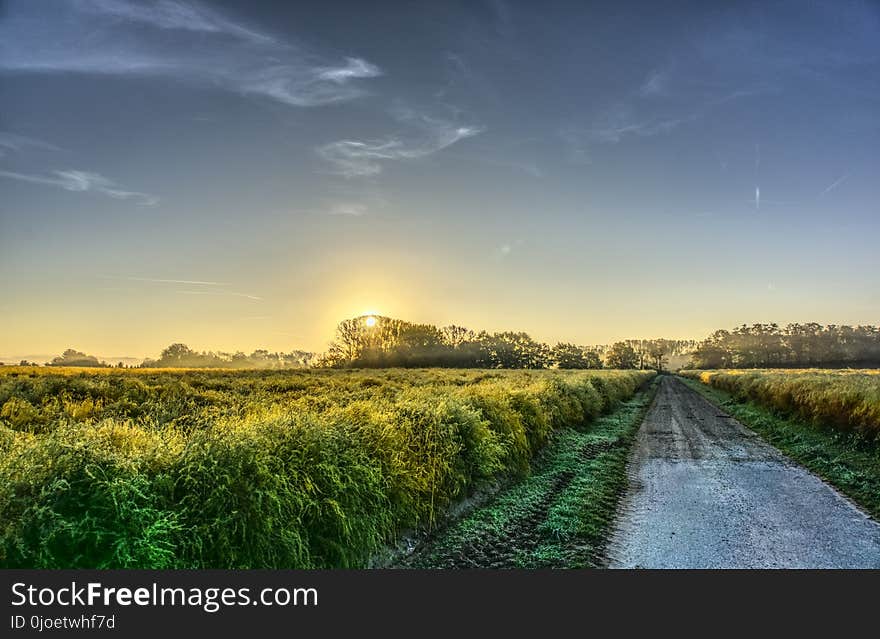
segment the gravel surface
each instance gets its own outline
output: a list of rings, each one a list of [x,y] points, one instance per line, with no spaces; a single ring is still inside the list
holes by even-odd
[[[609,567],[620,568],[880,568],[880,525],[827,484],[787,458],[723,411],[672,376],[663,376],[660,389],[638,433],[629,468],[630,481],[608,549]]]

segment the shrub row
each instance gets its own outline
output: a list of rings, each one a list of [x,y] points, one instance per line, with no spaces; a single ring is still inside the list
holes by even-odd
[[[769,370],[753,371],[731,370],[705,371],[683,371],[683,375],[729,392],[741,399],[750,400],[789,415],[793,415],[817,425],[852,432],[856,432],[875,440],[880,435],[880,371],[874,370]]]
[[[92,411],[53,413],[51,398],[42,398],[25,382],[21,395],[7,394],[0,422],[0,566],[52,568],[299,568],[363,566],[378,549],[407,530],[431,527],[449,505],[483,483],[529,472],[531,459],[557,428],[580,425],[632,394],[652,373],[624,371],[491,373],[394,371],[381,375],[363,373],[274,373],[240,379],[256,396],[241,391],[221,371],[212,390],[210,372],[170,378],[168,400],[200,403],[207,393],[218,393],[194,422],[98,416]],[[163,390],[141,376],[133,377],[143,394],[132,399],[117,390],[130,382],[103,374],[91,380],[71,374],[76,393],[86,392],[93,404],[108,405],[97,387],[106,387],[116,402],[160,402]],[[58,393],[71,392],[61,381],[50,378]],[[37,429],[28,422],[35,415],[43,420]]]

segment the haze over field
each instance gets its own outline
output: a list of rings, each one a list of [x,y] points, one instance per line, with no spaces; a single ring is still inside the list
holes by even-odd
[[[71,345],[86,352],[144,357],[178,341],[197,349],[324,351],[339,320],[367,313],[492,331],[525,330],[541,341],[604,344],[631,337],[703,338],[716,328],[754,322],[876,324],[880,313],[880,215],[880,5],[874,2],[741,2],[720,10],[714,3],[590,3],[465,2],[388,4],[380,11],[367,3],[6,0],[0,11],[0,354],[60,353]]]

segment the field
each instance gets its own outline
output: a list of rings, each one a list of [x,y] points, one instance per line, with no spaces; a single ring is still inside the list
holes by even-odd
[[[753,401],[772,409],[812,423],[846,432],[854,432],[871,439],[880,438],[880,369],[858,370],[823,370],[817,369],[771,370],[740,370],[684,371],[682,375],[728,392],[741,399]]]
[[[448,507],[485,485],[528,476],[535,455],[560,432],[592,420],[629,397],[654,373],[630,371],[502,371],[480,370],[289,371],[103,370],[3,367],[0,378],[0,567],[270,568],[357,567],[408,532],[430,529],[442,521]]]

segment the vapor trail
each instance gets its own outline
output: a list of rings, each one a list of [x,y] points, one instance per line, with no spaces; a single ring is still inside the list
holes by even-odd
[[[820,197],[825,195],[836,188],[845,181],[847,180],[850,174],[847,174],[839,178],[826,188],[820,193]]]
[[[103,278],[110,279],[120,279],[128,281],[148,282],[157,283],[183,284],[192,285],[215,286],[229,286],[229,283],[208,281],[184,280],[137,277],[102,276]]]

